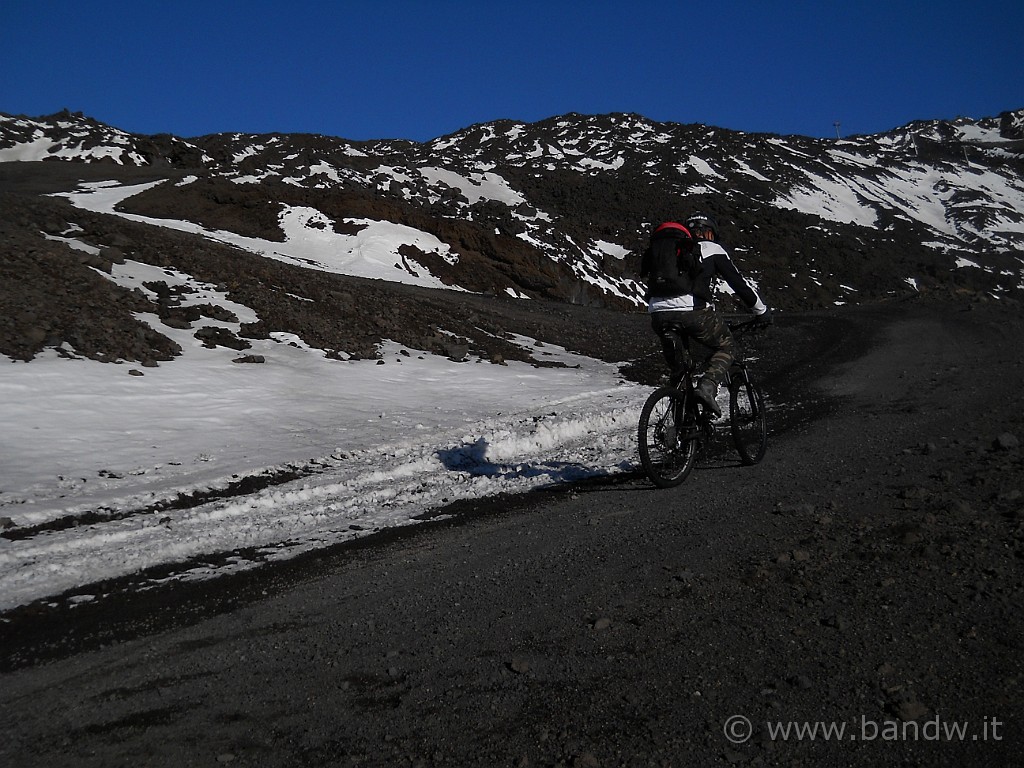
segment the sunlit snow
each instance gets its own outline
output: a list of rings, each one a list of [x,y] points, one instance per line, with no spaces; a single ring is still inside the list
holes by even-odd
[[[232,363],[239,353],[221,348],[204,349],[183,330],[175,338],[188,347],[181,359],[152,368],[60,359],[53,352],[30,363],[0,364],[4,440],[0,449],[0,514],[17,527],[44,526],[94,510],[112,520],[47,531],[26,539],[0,539],[0,610],[90,583],[196,557],[256,546],[260,551],[234,563],[236,568],[344,541],[388,527],[415,523],[425,512],[455,500],[522,491],[557,482],[631,469],[635,458],[635,424],[646,389],[623,382],[614,367],[551,347],[535,351],[545,359],[564,361],[570,368],[538,368],[522,363],[455,362],[388,343],[382,346],[384,364],[331,360],[291,339],[258,342],[246,353],[264,355],[265,364]],[[318,473],[233,500],[215,501],[189,509],[132,513],[195,491],[226,488],[237,478],[313,464]],[[194,578],[212,571],[183,569]]]
[[[347,275],[388,280],[427,287],[450,287],[412,257],[399,255],[401,246],[411,246],[425,253],[435,253],[452,264],[456,259],[449,246],[433,235],[402,224],[366,219],[346,219],[344,223],[361,227],[353,236],[335,232],[329,219],[312,207],[283,205],[279,220],[286,239],[282,243],[244,236],[222,230],[212,230],[196,223],[124,213],[114,210],[117,203],[163,182],[130,186],[115,186],[108,183],[85,184],[80,191],[64,194],[74,205],[93,211],[118,215],[131,220],[198,234],[216,241],[237,246],[254,253],[301,266]]]
[[[468,178],[449,170],[433,167],[423,167],[418,170],[429,182],[442,184],[457,189],[468,199],[471,204],[483,200],[495,200],[513,207],[526,202],[525,198],[520,194],[512,189],[504,179],[495,173],[473,174]]]
[[[412,524],[445,503],[632,469],[635,458],[634,424],[647,389],[626,382],[615,367],[519,336],[512,339],[541,360],[560,362],[564,367],[540,368],[523,363],[456,362],[388,342],[381,345],[382,362],[331,360],[296,337],[278,333],[244,351],[204,347],[191,330],[166,327],[154,313],[139,317],[180,344],[184,354],[155,368],[63,358],[53,349],[27,364],[0,359],[3,441],[0,445],[0,520],[13,530],[36,530],[30,537],[0,538],[0,610],[152,567],[175,565],[177,578],[201,578],[349,540],[386,528]],[[232,311],[238,321],[201,321],[233,330],[257,319],[255,312],[187,274],[130,260],[113,267],[109,280],[149,293],[147,281],[189,286],[184,303],[215,304]],[[242,496],[177,510],[165,507],[182,495],[227,489],[241,478],[267,476],[290,468],[304,472],[305,477]],[[237,552],[216,567],[197,564],[195,558]],[[70,232],[58,238],[73,248],[89,249]],[[236,362],[246,356],[262,356],[263,364]],[[65,524],[92,513],[88,525]],[[123,191],[108,190],[108,206]]]

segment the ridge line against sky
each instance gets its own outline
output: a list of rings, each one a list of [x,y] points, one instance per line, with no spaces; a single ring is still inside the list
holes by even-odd
[[[948,0],[855,3],[671,2],[664,0],[525,0],[509,5],[466,0],[320,0],[287,4],[263,0],[211,2],[141,3],[118,0],[5,0],[0,19],[0,112],[38,116],[71,109],[135,134],[171,133],[184,138],[214,133],[318,133],[354,140],[393,138],[426,141],[479,123],[505,119],[533,122],[560,114],[630,112],[661,122],[700,123],[734,130],[822,137],[883,132],[915,120],[992,117],[1024,106],[1024,4],[1017,0],[967,3]]]

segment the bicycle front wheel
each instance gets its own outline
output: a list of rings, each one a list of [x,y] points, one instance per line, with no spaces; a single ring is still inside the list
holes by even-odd
[[[735,446],[743,464],[752,465],[761,461],[765,454],[767,446],[767,421],[764,397],[760,387],[744,375],[742,379],[734,383],[730,390],[730,407],[731,429]]]
[[[699,447],[695,408],[688,401],[684,392],[674,388],[663,387],[653,392],[642,408],[638,428],[638,446],[641,463],[647,476],[657,486],[663,488],[677,486],[685,480],[695,463]]]

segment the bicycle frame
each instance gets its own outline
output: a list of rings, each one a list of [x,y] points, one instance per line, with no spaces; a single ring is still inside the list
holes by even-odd
[[[708,440],[714,436],[717,424],[726,421],[726,417],[719,418],[696,397],[695,375],[701,364],[694,359],[687,335],[676,332],[683,343],[676,348],[682,353],[681,371],[671,379],[668,386],[658,388],[643,406],[638,427],[638,444],[641,462],[648,477],[659,487],[669,487],[680,484],[688,475]],[[745,362],[736,359],[730,367],[725,382],[729,395],[729,422],[734,443],[743,464],[756,464],[764,457],[767,440],[767,431],[764,398],[759,386],[753,381]],[[731,331],[755,326],[756,321],[729,324]]]

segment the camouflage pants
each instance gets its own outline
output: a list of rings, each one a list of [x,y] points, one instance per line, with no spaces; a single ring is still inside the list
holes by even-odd
[[[710,351],[705,377],[721,385],[731,365],[739,356],[739,351],[734,339],[724,320],[716,310],[709,308],[704,310],[655,312],[651,314],[652,329],[660,338],[664,355],[673,376],[681,373],[692,339]]]

